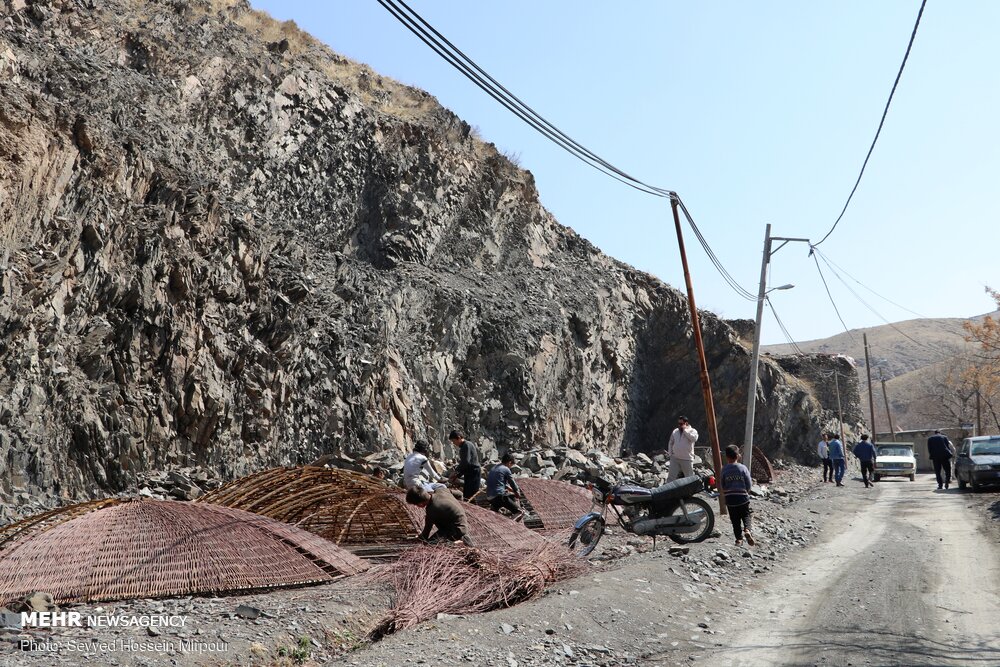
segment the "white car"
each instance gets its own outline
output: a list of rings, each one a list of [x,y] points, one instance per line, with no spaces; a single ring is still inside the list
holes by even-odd
[[[914,452],[914,447],[912,443],[905,443],[893,442],[891,443],[874,443],[876,450],[876,461],[874,471],[874,481],[880,481],[882,477],[897,476],[908,477],[910,481],[915,481],[916,459]]]

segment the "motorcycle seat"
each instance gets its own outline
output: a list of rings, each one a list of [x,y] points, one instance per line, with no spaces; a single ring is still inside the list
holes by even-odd
[[[703,487],[703,483],[700,477],[696,476],[684,477],[660,486],[652,490],[653,503],[656,504],[672,499],[689,497],[701,491]]]

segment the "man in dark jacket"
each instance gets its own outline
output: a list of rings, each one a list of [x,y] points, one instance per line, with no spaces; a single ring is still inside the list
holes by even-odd
[[[466,516],[462,505],[446,487],[439,487],[431,494],[421,486],[415,486],[407,491],[406,498],[407,503],[420,507],[425,508],[425,525],[418,538],[423,541],[447,541],[452,542],[461,541],[468,546],[474,546],[470,536]],[[432,537],[431,530],[438,529]]]
[[[954,455],[954,451],[947,437],[942,434],[940,430],[935,430],[933,435],[927,439],[928,454],[933,463],[935,472],[938,489],[949,488],[951,477],[951,459]]]
[[[481,487],[481,466],[480,457],[477,445],[473,442],[466,440],[463,433],[454,429],[449,436],[449,440],[458,450],[458,459],[457,474],[464,478],[463,490],[464,498],[468,503]]]
[[[862,478],[866,488],[873,486],[871,481],[874,477],[874,468],[877,454],[874,446],[868,439],[868,434],[861,434],[861,440],[853,448],[854,455],[859,459],[861,470]]]

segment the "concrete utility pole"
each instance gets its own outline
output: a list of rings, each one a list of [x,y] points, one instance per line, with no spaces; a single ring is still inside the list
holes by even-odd
[[[748,389],[744,444],[743,449],[743,464],[752,471],[753,432],[758,375],[762,316],[764,301],[768,291],[791,289],[795,285],[788,284],[767,290],[766,285],[767,272],[770,257],[790,241],[798,241],[808,243],[808,239],[778,237],[770,237],[771,225],[767,223],[765,233],[765,239],[757,303],[750,375]],[[773,240],[784,241],[777,249],[771,250]]]
[[[872,434],[876,432],[875,419],[874,402],[873,397],[871,373],[871,366],[869,354],[869,348],[866,333],[863,333],[863,337],[866,365],[867,380],[869,399],[870,414],[871,422],[870,426]]]
[[[722,460],[718,436],[716,418],[710,380],[701,332],[700,320],[694,298],[693,287],[688,266],[684,244],[682,230],[678,213],[678,203],[676,197],[671,197],[671,205],[685,280],[694,336],[700,367],[700,374],[706,413],[707,423],[713,456],[714,466],[719,488],[719,495],[720,515],[728,515],[725,498],[721,483]]]

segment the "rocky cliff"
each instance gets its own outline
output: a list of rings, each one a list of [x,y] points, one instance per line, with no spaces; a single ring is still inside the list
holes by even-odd
[[[424,92],[400,86],[331,52],[289,25],[276,23],[239,3],[199,0],[0,0],[0,467],[0,490],[78,496],[129,488],[141,472],[187,465],[211,468],[226,477],[274,464],[306,462],[330,452],[357,454],[427,439],[449,456],[444,433],[459,426],[488,449],[561,444],[613,452],[661,447],[678,411],[705,424],[686,302],[679,292],[598,252],[591,244],[558,223],[540,204],[532,180]],[[766,452],[795,454],[829,416],[806,385],[765,361],[757,426]],[[724,321],[702,314],[723,442],[740,440],[749,352]]]

